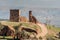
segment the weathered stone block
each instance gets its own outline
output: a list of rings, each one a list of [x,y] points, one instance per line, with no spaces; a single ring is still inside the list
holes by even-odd
[[[19,22],[19,9],[11,9],[10,12],[10,21],[15,22]]]

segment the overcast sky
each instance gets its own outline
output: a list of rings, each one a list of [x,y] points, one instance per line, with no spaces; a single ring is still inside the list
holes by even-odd
[[[33,15],[36,16],[37,19],[42,22],[46,22],[46,17],[50,18],[48,19],[51,20],[51,24],[53,24],[60,25],[60,17],[59,19],[60,15],[60,0],[0,0],[0,18],[3,19],[9,19],[9,15],[10,9],[20,9],[21,11],[21,15],[26,16],[28,16],[28,11],[31,10],[33,11]],[[35,13],[35,14],[34,15],[34,13]]]

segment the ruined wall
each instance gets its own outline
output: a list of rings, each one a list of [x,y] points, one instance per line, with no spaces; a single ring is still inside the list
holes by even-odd
[[[28,22],[28,20],[25,16],[21,16],[19,17],[21,22]]]
[[[15,22],[19,22],[19,9],[11,9],[10,12],[10,21]]]
[[[32,11],[29,11],[29,22],[36,23],[37,23],[37,19],[32,15]]]
[[[32,22],[32,18],[31,20],[32,16],[32,11],[29,11],[29,22]]]

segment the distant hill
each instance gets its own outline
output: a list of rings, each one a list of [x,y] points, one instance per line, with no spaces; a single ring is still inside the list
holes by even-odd
[[[0,21],[9,21],[9,19],[0,19]]]

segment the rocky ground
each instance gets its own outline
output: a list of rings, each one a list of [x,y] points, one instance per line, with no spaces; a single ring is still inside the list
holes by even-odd
[[[39,40],[56,40],[54,39],[59,40],[55,38],[56,36],[55,35],[60,31],[58,30],[59,31],[53,30],[57,28],[53,27],[55,28],[48,28],[47,25],[41,23],[33,24],[35,23],[30,23],[24,22],[26,23],[18,22],[6,22],[2,21],[4,22],[0,22],[1,23],[0,26],[0,37],[1,35],[4,36],[12,36],[13,38],[15,40],[14,38],[21,39],[21,40],[24,39],[29,39],[34,40],[32,39]],[[4,33],[3,34],[3,32],[4,32]]]

